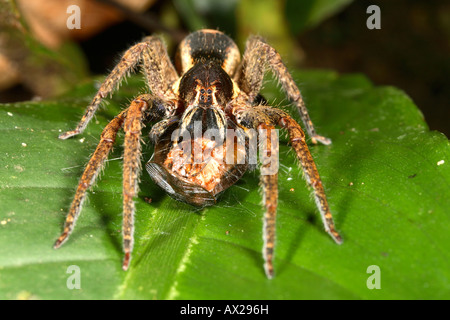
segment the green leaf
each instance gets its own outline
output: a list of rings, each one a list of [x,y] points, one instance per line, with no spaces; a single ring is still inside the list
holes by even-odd
[[[280,154],[281,164],[274,280],[266,279],[262,266],[262,214],[258,172],[248,172],[239,182],[224,193],[218,205],[201,210],[173,200],[154,184],[146,172],[142,172],[136,217],[135,248],[130,269],[122,272],[121,227],[121,136],[99,181],[92,189],[71,238],[61,249],[55,251],[52,246],[62,229],[63,221],[84,166],[99,140],[102,128],[135,95],[142,91],[142,79],[134,77],[115,95],[106,109],[101,110],[83,134],[65,141],[57,140],[58,134],[75,126],[96,90],[93,82],[84,83],[66,95],[54,100],[0,105],[0,137],[2,169],[0,173],[0,299],[34,298],[45,299],[351,299],[448,299],[450,284],[449,245],[450,171],[449,142],[443,134],[429,131],[419,110],[403,92],[391,87],[375,87],[362,75],[341,75],[328,71],[294,72],[319,133],[333,139],[332,145],[310,145],[322,178],[337,227],[344,239],[343,245],[336,245],[324,231],[314,203],[284,136],[281,141]],[[269,101],[295,113],[275,86],[266,85],[265,95]],[[67,273],[70,265],[79,266],[81,289],[68,289],[75,274]],[[372,283],[374,265],[379,267],[380,289],[368,289],[367,282]],[[152,155],[148,144],[144,149],[144,162]],[[149,205],[145,197],[153,199]]]

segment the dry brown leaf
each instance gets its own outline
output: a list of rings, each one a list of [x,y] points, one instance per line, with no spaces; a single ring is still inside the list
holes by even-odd
[[[67,39],[73,39],[77,40],[89,38],[111,25],[124,19],[123,15],[116,9],[108,5],[91,0],[17,0],[21,12],[35,37],[45,45],[52,48],[56,48]],[[154,3],[154,0],[134,0],[130,1],[120,0],[116,0],[116,2],[131,10],[139,12],[146,10]],[[80,14],[81,29],[69,29],[67,26],[67,21],[73,13],[67,13],[68,9],[72,5],[77,5],[80,9]]]

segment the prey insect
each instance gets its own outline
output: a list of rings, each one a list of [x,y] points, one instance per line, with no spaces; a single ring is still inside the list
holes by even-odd
[[[276,76],[291,102],[296,105],[307,132],[313,143],[331,144],[330,140],[316,133],[299,90],[276,50],[258,36],[253,36],[248,39],[242,59],[238,47],[229,37],[219,31],[206,29],[192,33],[181,42],[173,65],[161,40],[154,36],[147,37],[127,50],[120,61],[104,81],[75,129],[61,134],[59,139],[66,139],[82,133],[105,97],[113,92],[129,72],[139,66],[145,76],[148,92],[137,97],[104,128],[99,144],[83,172],[65,222],[64,229],[53,248],[58,248],[70,237],[88,191],[94,182],[115,142],[118,131],[122,129],[125,133],[123,160],[123,224],[122,229],[124,257],[122,266],[124,270],[129,269],[133,247],[133,238],[135,207],[134,200],[137,194],[141,165],[141,130],[146,125],[151,125],[150,140],[155,144],[155,151],[146,168],[154,182],[164,189],[173,198],[199,207],[214,205],[220,194],[239,180],[246,171],[254,167],[249,160],[249,140],[256,136],[266,155],[278,154],[278,141],[272,133],[277,126],[287,131],[290,143],[297,156],[307,182],[311,188],[326,231],[339,245],[342,241],[335,227],[321,180],[313,158],[308,148],[305,135],[299,124],[285,111],[260,102],[260,91],[267,68]],[[270,161],[261,161],[260,166],[264,208],[263,249],[264,268],[268,279],[274,276],[273,262],[278,194],[278,172],[269,170]],[[212,130],[214,135],[205,135]]]

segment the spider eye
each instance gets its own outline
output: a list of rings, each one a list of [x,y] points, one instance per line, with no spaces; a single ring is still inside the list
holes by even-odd
[[[208,95],[210,95],[212,92],[212,90],[210,89],[207,90]]]

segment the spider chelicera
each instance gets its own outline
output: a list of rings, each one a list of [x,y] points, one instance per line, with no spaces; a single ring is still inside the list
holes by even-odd
[[[155,152],[146,167],[153,180],[175,199],[197,206],[207,206],[215,204],[220,193],[235,183],[250,168],[254,167],[250,160],[252,150],[249,141],[256,138],[264,156],[260,162],[263,202],[265,209],[263,231],[263,253],[265,273],[269,279],[273,277],[273,258],[275,239],[275,225],[278,196],[278,182],[277,165],[273,166],[278,159],[278,137],[272,134],[277,126],[287,130],[290,142],[302,167],[306,181],[312,188],[316,204],[326,230],[339,245],[343,241],[335,228],[320,177],[300,126],[287,112],[263,103],[259,94],[266,69],[270,69],[277,78],[288,97],[297,107],[307,132],[314,143],[330,144],[331,140],[316,134],[299,90],[277,52],[260,37],[254,35],[248,39],[242,61],[238,47],[227,35],[215,30],[200,30],[189,35],[182,41],[177,52],[175,67],[171,62],[164,45],[158,37],[153,36],[147,37],[127,50],[120,61],[104,81],[75,130],[62,133],[58,138],[63,139],[82,133],[105,97],[113,92],[124,78],[139,64],[146,78],[149,93],[138,96],[104,128],[99,144],[87,165],[81,178],[65,222],[64,231],[53,246],[58,249],[68,238],[80,213],[87,191],[93,184],[115,142],[117,133],[122,127],[125,133],[123,163],[123,248],[124,252],[123,269],[127,270],[131,260],[135,208],[133,199],[137,196],[141,157],[141,130],[144,125],[151,124],[150,138],[155,145]]]

